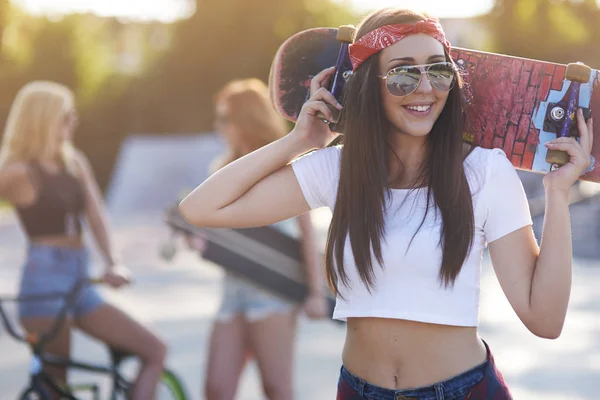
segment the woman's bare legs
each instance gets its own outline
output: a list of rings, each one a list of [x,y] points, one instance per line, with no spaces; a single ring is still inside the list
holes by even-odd
[[[167,350],[166,345],[153,333],[122,311],[111,305],[107,304],[94,311],[79,318],[75,323],[85,332],[112,347],[136,354],[140,358],[141,366],[132,391],[132,400],[149,400],[154,399],[157,384],[162,372]]]
[[[69,358],[70,354],[71,331],[72,327],[71,321],[67,319],[59,331],[57,335],[52,341],[47,343],[44,347],[44,351],[49,354],[60,357]],[[49,318],[41,317],[39,318],[30,318],[22,319],[21,322],[26,331],[31,334],[36,333],[40,336],[45,333],[49,332],[55,322],[55,318]],[[65,385],[67,382],[67,372],[66,368],[47,365],[46,363],[43,367],[45,372],[53,378],[58,385]],[[58,400],[59,396],[52,395],[51,400]]]
[[[205,396],[207,400],[233,400],[236,392],[240,377],[249,355],[247,348],[247,343],[245,337],[247,328],[243,316],[239,313],[231,321],[225,322],[215,322],[213,326],[209,343],[209,353],[205,383]]]
[[[248,336],[251,349],[257,361],[261,375],[265,394],[269,400],[293,400],[293,367],[296,324],[296,311],[288,312],[271,314],[267,318],[248,324]]]

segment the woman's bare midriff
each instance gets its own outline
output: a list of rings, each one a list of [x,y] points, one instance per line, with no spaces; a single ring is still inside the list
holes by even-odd
[[[397,319],[367,318],[348,318],[346,340],[342,356],[344,365],[351,373],[374,385],[390,389],[407,389],[427,386],[451,378],[484,362],[487,356],[485,347],[478,336],[476,327],[465,327],[430,324]]]
[[[60,235],[56,236],[50,236],[36,237],[31,239],[30,242],[33,244],[37,244],[49,246],[64,247],[77,249],[83,247],[83,238],[80,236],[73,236]]]

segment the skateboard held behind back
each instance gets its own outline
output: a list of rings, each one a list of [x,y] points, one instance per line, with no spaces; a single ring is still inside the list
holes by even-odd
[[[579,63],[566,65],[453,47],[451,54],[464,81],[464,88],[468,131],[463,133],[465,140],[484,148],[501,148],[517,169],[545,174],[569,161],[565,152],[548,150],[543,144],[558,137],[578,135],[575,112],[578,107],[583,108],[585,119],[590,117],[592,108],[600,109],[600,90],[595,90],[600,84],[600,76],[597,71]],[[352,27],[345,26],[339,28],[315,28],[300,32],[287,39],[280,47],[272,63],[269,79],[269,87],[272,104],[283,117],[294,123],[302,106],[310,96],[310,80],[323,69],[336,66],[335,77],[331,91],[342,104],[343,83],[353,74],[347,48],[353,37]],[[596,161],[593,169],[580,178],[584,181],[600,182],[600,123],[594,127],[594,143],[592,154]]]
[[[167,225],[175,232],[193,235],[201,235],[206,239],[207,245],[202,255],[203,259],[213,262],[224,270],[253,285],[292,303],[301,304],[308,294],[308,289],[302,255],[300,241],[270,226],[242,229],[226,229],[206,228],[194,226],[185,220],[176,205],[167,209],[164,218]],[[330,293],[327,297],[327,315],[331,318],[335,305],[335,299]],[[172,258],[175,250],[171,248],[163,254],[163,258]],[[342,322],[337,319],[333,322]]]

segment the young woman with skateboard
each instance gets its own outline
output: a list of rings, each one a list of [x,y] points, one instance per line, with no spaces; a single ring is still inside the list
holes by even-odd
[[[470,147],[463,142],[462,81],[449,54],[450,46],[438,21],[417,13],[396,9],[383,9],[368,15],[358,28],[350,52],[354,72],[345,86],[343,110],[326,88],[333,69],[325,70],[311,81],[311,94],[290,134],[228,165],[198,187],[179,205],[184,216],[195,225],[218,227],[247,227],[274,223],[326,205],[333,211],[326,254],[327,277],[338,298],[334,318],[347,320],[347,331],[337,399],[508,399],[512,398],[486,343],[482,341],[477,332],[481,266],[484,247],[488,246],[493,266],[507,298],[522,322],[533,334],[545,338],[558,338],[564,323],[571,288],[572,258],[568,200],[568,190],[590,164],[592,122],[577,114],[580,141],[565,137],[551,141],[546,147],[568,152],[571,162],[545,176],[546,208],[542,240],[539,247],[533,234],[526,196],[515,170],[502,151]],[[339,130],[344,133],[343,146],[328,146],[337,136],[318,114],[333,119],[327,104],[342,109]]]

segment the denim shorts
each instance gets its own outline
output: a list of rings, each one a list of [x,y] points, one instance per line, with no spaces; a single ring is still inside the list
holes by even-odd
[[[413,389],[393,390],[380,387],[371,384],[354,375],[342,365],[338,388],[337,400],[473,400],[513,400],[502,376],[496,366],[492,355],[487,344],[485,344],[488,356],[485,362],[450,379],[425,387]]]
[[[19,314],[21,318],[42,317],[55,317],[65,305],[65,298],[50,295],[61,293],[67,294],[73,288],[75,284],[90,277],[89,272],[89,261],[87,252],[85,248],[75,249],[71,248],[36,244],[30,244],[27,252],[25,265],[22,272],[19,295]],[[95,286],[85,285],[81,290],[69,314],[76,317],[85,315],[97,309],[105,303]],[[35,299],[39,296],[43,299]],[[42,298],[47,295],[48,299]]]
[[[216,317],[217,321],[222,322],[230,322],[236,315],[241,314],[248,322],[256,322],[266,318],[276,313],[286,313],[295,309],[295,305],[265,291],[256,286],[230,274],[226,274],[223,280],[223,293],[220,308]]]

